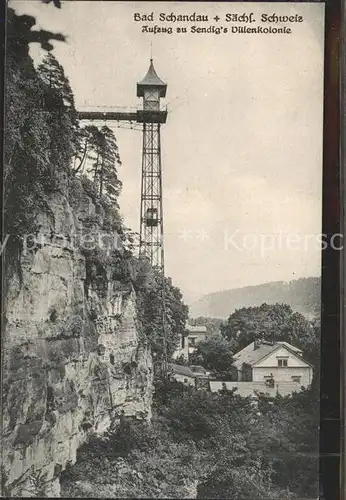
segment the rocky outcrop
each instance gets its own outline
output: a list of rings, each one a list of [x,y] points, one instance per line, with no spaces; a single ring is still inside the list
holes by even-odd
[[[40,227],[39,234],[26,240],[15,272],[11,277],[7,293],[5,334],[3,338],[4,358],[3,403],[3,447],[2,482],[4,496],[59,496],[59,473],[75,462],[77,449],[93,434],[101,434],[123,414],[143,419],[150,419],[152,391],[152,361],[149,348],[139,334],[139,326],[136,319],[136,297],[131,285],[112,280],[107,275],[102,290],[87,279],[85,257],[74,236],[86,229],[101,232],[102,212],[95,207],[87,196],[82,197],[77,207],[72,208],[64,195],[56,194],[49,199],[49,211],[39,219]]]

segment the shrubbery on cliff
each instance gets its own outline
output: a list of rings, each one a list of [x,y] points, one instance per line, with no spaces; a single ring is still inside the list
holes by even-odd
[[[49,43],[50,39],[64,41],[64,36],[42,30],[30,31],[36,20],[29,16],[17,16],[13,9],[8,9],[8,39],[6,69],[5,136],[5,233],[10,234],[5,259],[14,255],[13,245],[20,249],[23,236],[37,232],[36,220],[39,213],[45,212],[54,217],[49,208],[48,199],[55,192],[60,192],[67,197],[72,208],[78,210],[85,197],[89,197],[102,213],[92,213],[84,219],[83,231],[103,231],[118,236],[120,245],[108,251],[97,245],[91,249],[81,248],[86,259],[87,287],[94,284],[101,295],[107,293],[107,280],[114,280],[134,287],[137,293],[138,311],[142,334],[147,338],[158,358],[162,355],[162,310],[161,305],[162,277],[147,261],[134,258],[134,233],[125,227],[119,210],[118,197],[122,186],[117,169],[121,163],[116,138],[112,130],[106,126],[99,128],[92,125],[83,127],[79,123],[72,90],[63,68],[52,53],[53,46]],[[166,318],[169,354],[175,349],[179,333],[183,330],[187,317],[187,306],[183,304],[181,292],[167,277],[164,282]],[[36,68],[29,54],[30,41],[39,41],[47,52],[41,64]]]
[[[318,447],[318,401],[311,390],[288,397],[277,397],[273,402],[264,396],[260,398],[258,408],[247,398],[242,398],[232,391],[223,390],[218,393],[199,391],[176,382],[160,381],[156,387],[154,406],[154,417],[151,425],[142,422],[126,421],[116,430],[103,439],[98,438],[83,447],[79,453],[77,463],[63,476],[62,487],[65,496],[86,496],[140,498],[176,498],[189,497],[243,500],[287,500],[299,497],[317,495]]]
[[[36,32],[38,42],[43,32],[47,37],[63,40],[62,36],[43,31],[33,32],[29,30],[36,20],[28,16],[17,16],[12,9],[8,9],[8,37],[6,70],[5,119],[5,214],[6,232],[19,241],[24,234],[36,232],[35,220],[39,212],[49,210],[45,198],[55,191],[73,191],[73,176],[88,172],[91,182],[84,179],[82,183],[86,193],[104,207],[111,230],[114,220],[116,227],[120,229],[117,199],[121,186],[117,173],[117,167],[120,161],[116,139],[112,131],[107,127],[98,128],[93,126],[81,127],[79,123],[72,90],[63,68],[50,51],[36,68],[29,54],[29,44]],[[42,42],[46,50],[53,49],[51,45]]]

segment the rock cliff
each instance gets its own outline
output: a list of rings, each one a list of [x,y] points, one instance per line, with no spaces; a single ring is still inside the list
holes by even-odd
[[[87,265],[84,253],[76,242],[75,236],[81,232],[97,232],[103,237],[108,235],[102,229],[102,207],[95,207],[90,198],[82,193],[77,205],[72,205],[64,194],[56,193],[48,199],[48,210],[39,216],[39,231],[33,240],[27,237],[16,266],[16,272],[11,272],[6,298],[6,319],[3,341],[4,370],[3,391],[3,450],[2,483],[4,496],[60,496],[59,473],[75,462],[77,449],[93,434],[101,434],[124,415],[150,420],[152,392],[152,360],[149,347],[141,335],[136,316],[136,296],[131,284],[115,281],[107,271],[101,288],[94,282],[87,279]]]

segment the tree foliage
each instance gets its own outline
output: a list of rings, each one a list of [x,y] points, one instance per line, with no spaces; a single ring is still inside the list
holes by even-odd
[[[90,143],[89,156],[98,151],[99,159],[93,180],[98,199],[107,211],[106,218],[117,218],[117,200],[121,187],[117,174],[117,166],[121,163],[114,133],[107,127],[98,128],[92,127],[81,128],[79,122],[71,86],[62,66],[51,52],[46,55],[40,65],[36,69],[29,54],[29,42],[39,41],[47,52],[53,49],[50,40],[64,41],[64,36],[43,30],[30,31],[36,20],[30,16],[18,16],[12,9],[8,9],[8,35],[6,68],[5,119],[6,126],[4,136],[5,144],[4,173],[5,195],[4,200],[6,232],[19,240],[24,233],[36,231],[36,218],[39,211],[47,211],[46,196],[55,191],[63,191],[74,173],[72,166],[73,157],[83,164],[83,148]]]
[[[215,334],[198,343],[195,350],[190,357],[191,364],[197,364],[201,365],[212,372],[214,376],[216,376],[224,380],[232,380],[234,371],[233,365],[233,358],[231,348],[231,344],[223,337],[219,334]]]
[[[92,163],[88,170],[92,177],[94,183],[97,187],[97,190],[100,197],[105,196],[111,203],[116,203],[121,190],[121,184],[117,174],[117,166],[121,165],[116,138],[112,130],[106,125],[100,128],[91,125],[84,128],[84,143],[82,147],[83,151],[82,154],[85,158],[85,151],[87,157]]]
[[[35,68],[29,54],[29,43],[33,41],[40,41],[43,49],[50,50],[54,47],[48,41],[52,39],[63,41],[65,37],[43,30],[31,31],[31,27],[35,24],[35,19],[30,16],[18,16],[12,9],[8,9],[8,30],[6,60],[5,124],[4,139],[5,148],[4,165],[4,187],[5,232],[12,235],[12,240],[20,238],[22,234],[34,228],[37,211],[45,206],[45,196],[47,189],[55,189],[57,185],[55,172],[50,149],[46,146],[50,143],[52,134],[50,118],[46,108],[46,89]]]
[[[249,398],[242,398],[234,391],[222,390],[217,393],[199,391],[174,381],[161,380],[157,382],[155,389],[154,416],[151,424],[129,421],[103,439],[97,439],[82,448],[76,465],[68,472],[63,475],[62,485],[64,496],[83,496],[83,484],[94,484],[88,496],[97,493],[104,497],[170,498],[195,497],[199,498],[263,500],[287,500],[299,497],[316,497],[318,489],[318,399],[311,389],[292,396],[270,399],[265,396],[260,396],[257,407]],[[197,486],[197,494],[186,494],[189,485]],[[120,465],[125,474],[117,474]]]
[[[149,261],[145,259],[140,259],[133,263],[134,270],[133,281],[137,296],[139,316],[145,335],[150,341],[154,355],[160,359],[163,354],[163,335],[165,334],[167,338],[167,353],[169,358],[178,346],[179,334],[184,332],[188,314],[188,306],[184,304],[182,294],[179,288],[174,286],[171,279],[166,277],[163,279],[161,272],[151,267]],[[165,323],[165,333],[163,328]]]
[[[68,78],[66,76],[63,68],[52,53],[48,53],[40,64],[37,69],[37,74],[42,83],[44,98],[43,106],[47,112],[46,114],[50,140],[48,145],[50,153],[50,160],[54,168],[55,172],[64,171],[70,171],[72,157],[76,152],[79,146],[79,125],[77,113],[75,108],[74,97]]]
[[[237,310],[229,316],[228,320],[221,326],[221,331],[224,337],[230,341],[234,352],[239,351],[255,340],[280,341],[285,341],[303,350],[304,354],[316,349],[318,343],[317,332],[312,323],[299,313],[293,311],[289,305],[285,304],[277,304],[273,305],[263,304],[260,307],[254,307],[242,308]]]

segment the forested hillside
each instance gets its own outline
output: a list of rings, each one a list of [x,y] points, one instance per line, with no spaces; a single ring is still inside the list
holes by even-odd
[[[313,277],[309,278],[302,278],[288,282],[280,281],[216,292],[206,295],[190,306],[190,313],[192,317],[204,316],[215,318],[226,318],[235,310],[244,307],[250,307],[259,306],[264,303],[270,304],[281,303],[291,306],[293,310],[311,318],[320,314],[321,289],[321,281],[319,277]]]

